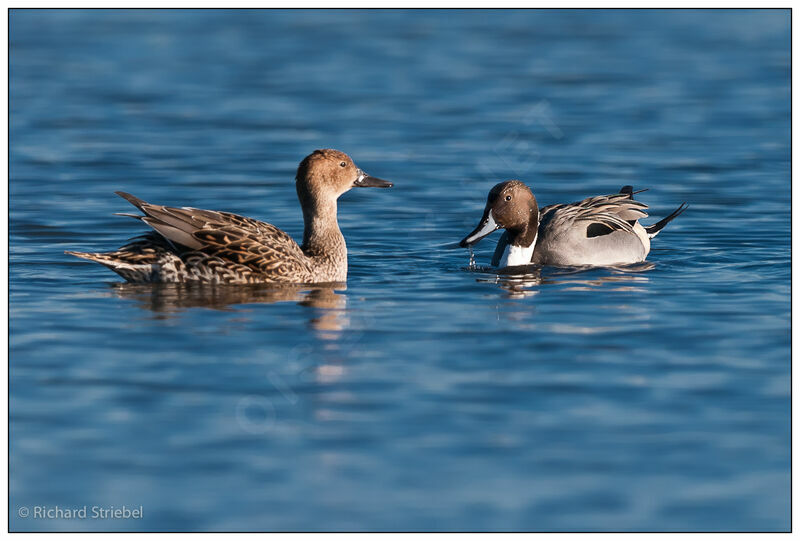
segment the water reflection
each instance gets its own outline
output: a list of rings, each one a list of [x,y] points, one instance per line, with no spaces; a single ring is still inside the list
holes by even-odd
[[[649,262],[635,263],[637,264],[605,267],[572,267],[566,268],[544,267],[532,265],[501,269],[497,270],[485,267],[478,267],[468,270],[484,273],[494,273],[492,277],[478,278],[478,282],[495,284],[503,289],[507,298],[516,299],[533,296],[539,293],[538,285],[562,284],[569,286],[566,290],[591,290],[599,287],[613,285],[612,291],[635,291],[639,289],[636,285],[643,285],[649,281],[648,277],[641,274],[655,268],[655,264]]]
[[[346,283],[331,283],[324,286],[268,285],[217,285],[145,284],[116,283],[111,286],[113,295],[125,299],[135,301],[140,308],[154,312],[156,318],[170,318],[185,310],[193,308],[204,308],[218,310],[236,310],[241,305],[292,302],[312,309],[309,321],[310,328],[320,332],[320,339],[338,339],[338,332],[348,328],[350,321],[346,311],[347,296],[336,291],[346,290]]]
[[[529,289],[547,282],[542,276],[541,267],[535,266],[527,266],[523,267],[517,267],[498,270],[493,278],[479,278],[477,282],[494,283],[504,290],[506,298],[516,299],[528,297],[538,294],[538,289]]]

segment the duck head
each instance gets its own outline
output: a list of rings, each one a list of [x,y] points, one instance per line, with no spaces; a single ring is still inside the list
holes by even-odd
[[[390,182],[370,176],[356,166],[350,157],[345,153],[332,149],[320,149],[313,152],[302,160],[298,167],[296,178],[297,191],[301,201],[308,198],[319,199],[337,198],[354,187],[373,187],[388,188],[394,185]]]
[[[509,233],[509,241],[511,245],[524,246],[530,246],[535,240],[538,229],[539,217],[537,201],[529,188],[519,180],[509,180],[496,185],[490,190],[482,218],[478,226],[459,243],[463,248],[474,244],[498,229],[506,229]]]

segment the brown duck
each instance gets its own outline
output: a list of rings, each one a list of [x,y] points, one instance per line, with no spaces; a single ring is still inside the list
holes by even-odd
[[[353,187],[391,187],[393,183],[366,175],[346,154],[332,149],[315,150],[299,164],[296,177],[296,187],[304,218],[304,235],[301,247],[288,234],[268,223],[226,212],[204,210],[186,207],[178,208],[151,204],[124,192],[115,192],[140,210],[144,215],[125,214],[142,220],[154,230],[131,241],[117,251],[102,253],[65,252],[72,255],[101,263],[117,273],[129,282],[142,283],[305,283],[345,282],[347,277],[347,248],[337,220],[337,199]]]

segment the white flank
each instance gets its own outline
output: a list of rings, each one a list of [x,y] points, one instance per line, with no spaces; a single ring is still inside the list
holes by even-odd
[[[642,243],[645,252],[645,256],[649,253],[650,249],[650,239],[654,237],[657,233],[652,235],[648,234],[644,227],[637,221],[633,227],[633,231],[637,236]]]

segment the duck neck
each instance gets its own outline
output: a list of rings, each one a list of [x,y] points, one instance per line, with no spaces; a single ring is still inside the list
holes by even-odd
[[[532,258],[538,234],[538,208],[532,208],[530,219],[527,224],[507,229],[509,243],[501,262],[501,267],[510,266],[526,265],[531,263]]]
[[[312,194],[298,193],[304,216],[304,232],[302,250],[309,257],[322,258],[333,264],[341,264],[342,260],[346,264],[347,254],[344,238],[338,226],[337,211],[337,198],[330,196],[319,196]]]
[[[509,235],[508,239],[511,246],[515,246],[523,248],[533,248],[537,238],[538,233],[539,217],[538,209],[534,204],[530,209],[530,215],[528,220],[525,224],[507,229]]]

